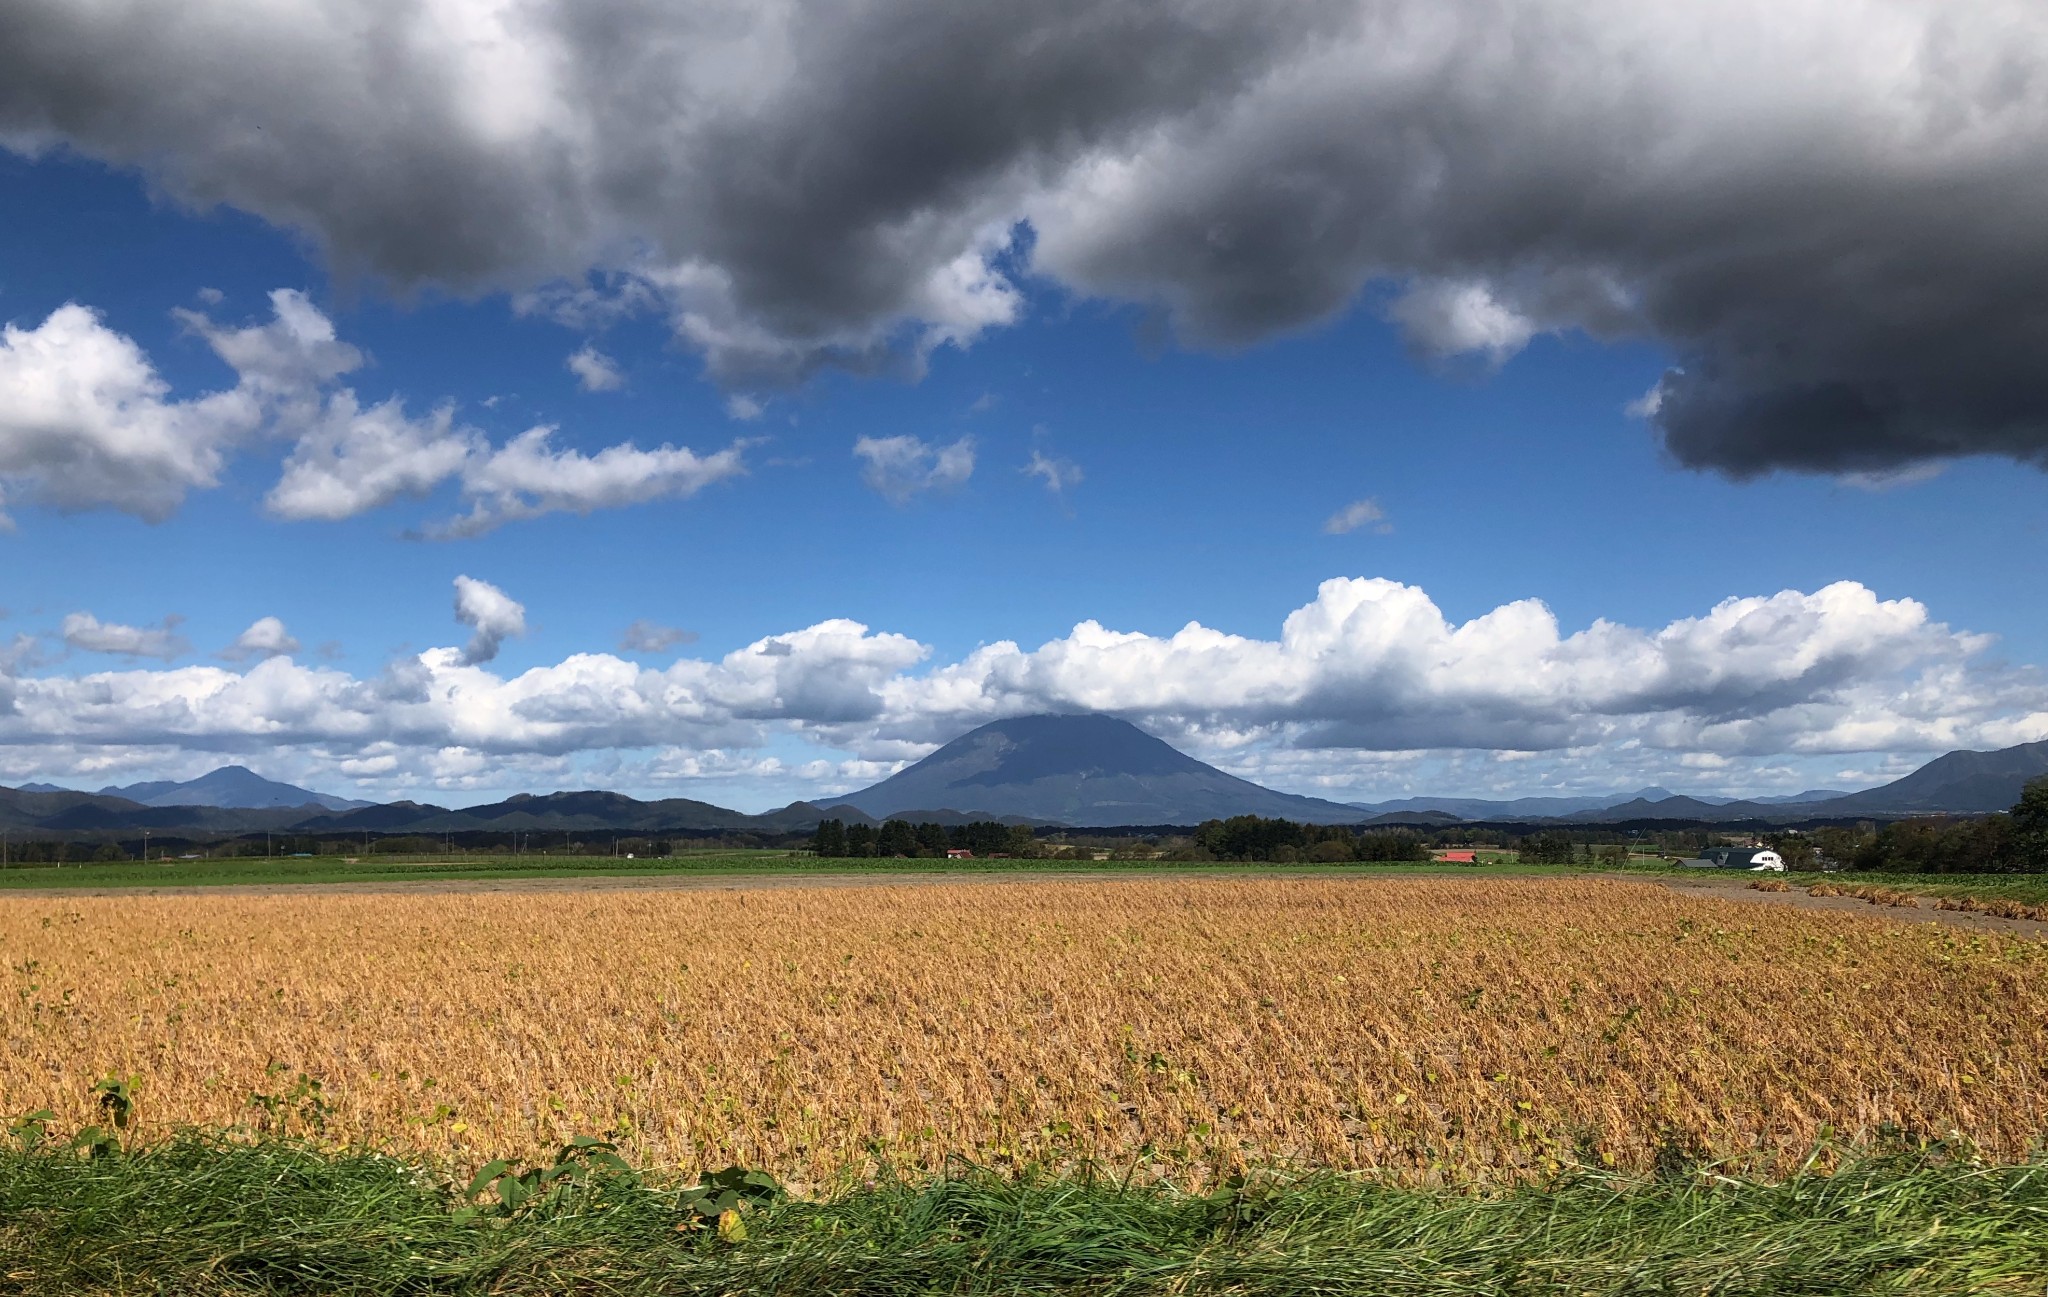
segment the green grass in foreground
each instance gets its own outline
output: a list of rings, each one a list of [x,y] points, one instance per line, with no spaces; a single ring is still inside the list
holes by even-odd
[[[0,1290],[8,1293],[667,1294],[1340,1294],[2040,1294],[2048,1268],[2048,1164],[1990,1168],[1928,1154],[1868,1158],[1841,1171],[1766,1185],[1688,1169],[1643,1183],[1590,1176],[1487,1194],[1389,1188],[1331,1176],[1262,1180],[1207,1196],[1120,1185],[1110,1178],[1002,1177],[966,1168],[947,1178],[867,1184],[820,1202],[779,1201],[743,1213],[744,1239],[676,1227],[690,1219],[681,1190],[614,1175],[510,1215],[467,1210],[462,1193],[415,1167],[376,1154],[323,1154],[295,1144],[237,1145],[191,1136],[151,1151],[86,1160],[71,1152],[0,1153]]]

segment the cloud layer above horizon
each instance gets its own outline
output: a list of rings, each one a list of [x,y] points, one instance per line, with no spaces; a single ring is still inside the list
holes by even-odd
[[[1640,406],[1679,462],[1740,477],[1777,469],[1864,473],[1964,454],[2048,457],[2048,70],[2048,10],[2025,0],[1309,0],[1138,0],[1029,6],[779,3],[648,6],[633,0],[436,1],[415,5],[17,1],[0,9],[0,145],[26,154],[61,147],[142,172],[189,206],[230,205],[312,238],[343,278],[518,295],[522,308],[586,326],[628,312],[660,313],[721,381],[742,389],[798,381],[821,366],[897,368],[1019,318],[1026,279],[1160,313],[1190,345],[1233,347],[1311,325],[1364,301],[1402,328],[1420,354],[1499,364],[1545,332],[1655,340],[1674,364]],[[203,483],[217,470],[210,442],[160,466],[175,481]],[[579,372],[596,389],[612,381],[593,350]],[[393,469],[374,490],[407,490],[419,479]],[[159,508],[162,489],[134,488],[138,508]]]
[[[855,787],[989,719],[1040,712],[1109,711],[1229,767],[1303,790],[1366,788],[1372,762],[1423,752],[1548,753],[1599,771],[1729,768],[1738,776],[1786,758],[2003,746],[2048,737],[2048,684],[2037,671],[1987,661],[1988,639],[1933,621],[1916,600],[1885,600],[1857,583],[1727,600],[1700,615],[1648,630],[1602,621],[1569,633],[1539,600],[1520,600],[1456,625],[1418,588],[1380,579],[1332,578],[1269,639],[1243,638],[1191,623],[1170,637],[1113,631],[1089,620],[1035,650],[1000,641],[936,666],[925,643],[840,618],[760,639],[716,658],[681,657],[654,667],[597,651],[501,674],[493,662],[526,625],[527,609],[499,587],[465,575],[455,582],[455,619],[475,633],[466,647],[437,647],[394,659],[372,678],[295,660],[288,628],[270,619],[250,627],[263,652],[245,669],[190,665],[59,673],[37,670],[35,654],[1,659],[0,769],[18,781],[180,765],[187,754],[272,753],[370,790],[501,788],[579,755],[640,753],[628,777],[643,786],[720,775],[775,775],[792,797]],[[74,650],[173,659],[186,647],[169,629],[110,625],[79,611],[54,634]],[[793,763],[768,749],[794,740],[816,759]]]

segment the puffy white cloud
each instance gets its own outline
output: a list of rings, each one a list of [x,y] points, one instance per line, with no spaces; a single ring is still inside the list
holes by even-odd
[[[595,392],[616,391],[624,386],[626,378],[615,362],[591,345],[587,343],[571,355],[566,362],[567,367],[576,377],[584,390]]]
[[[216,353],[236,371],[242,387],[256,394],[291,403],[305,399],[311,392],[364,364],[361,351],[339,339],[332,321],[300,291],[281,288],[268,294],[274,317],[267,323],[236,328],[221,325],[202,313],[181,310],[173,313],[188,327],[205,339]]]
[[[955,489],[970,478],[975,465],[975,444],[971,436],[943,445],[928,443],[911,436],[901,435],[883,438],[863,437],[856,442],[852,454],[863,462],[862,481],[893,503],[902,505],[921,492]]]
[[[190,651],[190,643],[174,629],[184,619],[176,615],[167,616],[159,626],[139,627],[116,623],[104,623],[88,612],[75,612],[63,618],[60,634],[65,645],[71,649],[121,656],[172,659]]]
[[[461,574],[455,580],[455,614],[458,621],[473,628],[474,635],[460,658],[464,665],[474,666],[495,658],[505,638],[523,636],[526,630],[524,606],[511,598],[495,585]]]
[[[847,784],[839,773],[803,774],[821,746],[882,771],[991,718],[1044,711],[1103,710],[1129,718],[1225,767],[1290,789],[1353,797],[1429,792],[1609,791],[1658,781],[1734,792],[1865,783],[1951,747],[1999,747],[2048,737],[2048,684],[2038,671],[1984,661],[1987,639],[1938,623],[1913,599],[1883,599],[1856,583],[1727,600],[1697,616],[1646,629],[1600,621],[1568,633],[1540,601],[1521,600],[1455,624],[1419,589],[1386,580],[1332,579],[1265,640],[1191,624],[1168,637],[1112,630],[1090,621],[1032,650],[1001,641],[937,666],[917,640],[839,619],[756,640],[717,658],[679,658],[651,667],[595,651],[506,676],[487,669],[503,640],[525,630],[526,610],[498,588],[466,576],[456,582],[458,619],[475,632],[468,648],[432,647],[367,678],[272,655],[239,672],[210,666],[47,675],[31,661],[0,675],[0,765],[37,778],[23,763],[41,752],[47,778],[96,761],[134,764],[142,747],[166,753],[248,751],[325,764],[373,787],[517,788],[519,779],[566,779],[561,761],[603,762],[645,751],[677,779],[727,759],[798,741],[812,750],[736,770],[785,799]],[[134,653],[159,651],[169,630],[77,623]],[[644,762],[614,780],[656,779]]]
[[[1930,621],[1923,604],[1881,599],[1855,583],[1726,601],[1707,614],[1648,632],[1603,621],[1566,636],[1546,607],[1531,599],[1505,605],[1462,625],[1452,625],[1420,589],[1382,580],[1342,579],[1325,582],[1314,602],[1288,616],[1278,641],[1247,640],[1193,624],[1169,638],[1117,633],[1091,622],[1031,653],[997,643],[918,684],[976,714],[1082,706],[1144,718],[1191,734],[1274,740],[1298,746],[1383,750],[1481,748],[1552,750],[1634,741],[1669,751],[1703,749],[1745,754],[1939,748],[2048,728],[2048,696],[2035,673],[1973,672],[1967,663],[1986,641]]]
[[[0,480],[27,485],[31,497],[64,509],[112,507],[154,522],[168,518],[192,490],[214,487],[230,455],[262,435],[308,427],[309,446],[339,437],[356,420],[398,416],[394,407],[359,415],[346,388],[323,407],[321,390],[362,363],[361,352],[338,339],[330,320],[300,292],[280,289],[269,295],[273,318],[264,323],[231,328],[193,311],[174,313],[237,372],[237,384],[231,389],[177,401],[137,343],[109,328],[93,310],[74,304],[57,309],[34,331],[8,326],[0,337]]]
[[[233,329],[189,310],[174,313],[237,372],[234,388],[177,401],[138,343],[109,327],[94,310],[74,303],[60,307],[31,331],[9,325],[0,331],[0,483],[26,487],[30,497],[64,509],[115,508],[158,523],[171,515],[190,491],[214,487],[229,455],[265,428],[305,417],[317,409],[317,389],[362,364],[359,351],[337,339],[331,322],[299,291],[279,290],[270,294],[271,321]]]
[[[250,625],[218,656],[230,661],[294,654],[300,651],[300,642],[290,634],[282,621],[274,616],[264,616]]]
[[[29,497],[69,511],[108,506],[154,522],[170,517],[189,491],[216,486],[229,449],[256,428],[261,418],[258,404],[242,391],[215,393],[188,401],[171,400],[168,386],[133,339],[110,329],[92,309],[72,303],[57,309],[32,331],[9,325],[0,330],[0,487],[24,488]]]
[[[298,291],[271,293],[272,320],[232,328],[192,311],[175,313],[238,373],[234,389],[176,401],[140,347],[81,305],[62,306],[34,330],[0,330],[0,507],[10,485],[59,508],[114,507],[157,522],[169,516],[192,490],[214,487],[230,454],[269,434],[296,438],[264,503],[271,516],[287,520],[341,521],[458,480],[467,513],[426,530],[434,536],[472,535],[511,521],[563,510],[579,513],[689,496],[711,483],[744,473],[745,440],[708,455],[669,445],[645,451],[627,442],[590,452],[552,448],[553,427],[536,427],[498,447],[480,430],[458,423],[450,404],[415,419],[398,396],[368,406],[339,379],[364,363],[361,351],[339,339],[331,320]],[[0,530],[13,524],[0,512]]]
[[[537,426],[495,448],[481,432],[455,423],[452,409],[444,406],[423,419],[411,419],[396,398],[359,411],[351,392],[333,396],[320,420],[297,443],[265,505],[273,515],[288,519],[342,520],[381,507],[403,496],[422,496],[451,479],[457,481],[468,512],[424,528],[423,535],[439,538],[474,536],[510,522],[554,512],[586,513],[665,499],[685,499],[710,484],[745,473],[745,440],[704,456],[670,444],[646,451],[626,442],[591,453],[552,447],[553,426]]]
[[[475,457],[489,452],[481,432],[455,424],[453,407],[443,406],[421,419],[410,418],[397,397],[362,410],[353,391],[336,392],[299,438],[284,463],[279,479],[265,498],[265,508],[280,519],[340,521],[386,505],[404,496],[421,497],[464,470]]]
[[[1413,285],[1390,305],[1389,311],[1414,346],[1435,357],[1479,354],[1497,366],[1524,348],[1537,331],[1536,323],[1496,299],[1491,288],[1483,282],[1434,281]]]
[[[590,456],[572,449],[556,450],[551,446],[552,426],[532,428],[493,452],[472,454],[461,473],[463,494],[471,503],[470,512],[431,529],[429,535],[470,537],[509,522],[555,512],[587,513],[664,499],[686,499],[710,484],[745,474],[745,440],[706,455],[666,444],[648,451],[628,443],[607,447]]]
[[[1391,533],[1392,526],[1376,499],[1368,497],[1353,502],[1333,513],[1324,523],[1323,532],[1333,535],[1346,534],[1367,527],[1380,534]]]
[[[1083,480],[1083,472],[1079,465],[1070,460],[1048,456],[1035,447],[1028,462],[1021,471],[1027,475],[1039,478],[1050,493],[1060,496]]]

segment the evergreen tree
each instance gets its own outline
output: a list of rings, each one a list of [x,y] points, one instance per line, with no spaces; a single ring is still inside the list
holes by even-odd
[[[842,858],[848,856],[847,829],[843,821],[835,819],[821,821],[813,837],[813,850],[817,856],[827,858]]]
[[[1571,864],[1577,852],[1577,845],[1568,834],[1555,831],[1547,831],[1524,837],[1517,844],[1517,852],[1520,860],[1525,863],[1560,864]]]
[[[909,822],[898,819],[890,819],[882,825],[876,846],[876,855],[888,857],[914,857],[918,855],[918,841],[916,832]]]
[[[1195,843],[1220,860],[1267,861],[1274,859],[1276,850],[1284,847],[1298,850],[1308,841],[1304,825],[1281,819],[1271,819],[1250,815],[1241,815],[1222,820],[1207,821],[1196,828]]]
[[[875,855],[876,833],[874,826],[856,823],[848,825],[846,829],[846,855],[850,857],[870,857]]]
[[[2019,800],[2010,812],[2010,830],[2007,848],[2013,868],[2031,872],[2048,872],[2048,775],[2027,782]]]

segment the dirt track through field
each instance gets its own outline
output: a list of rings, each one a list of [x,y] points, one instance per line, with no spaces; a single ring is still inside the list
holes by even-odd
[[[1747,880],[1724,879],[1659,878],[1651,880],[1681,894],[1748,903],[1785,906],[1818,911],[1859,911],[1871,916],[1909,922],[1934,922],[1980,932],[2007,932],[2039,938],[2048,936],[2048,923],[1963,911],[1932,909],[1933,897],[1921,897],[1921,908],[1885,906],[1850,896],[1811,896],[1800,886],[1784,892],[1750,890]]]
[[[1105,882],[1214,877],[1314,878],[1351,881],[1364,885],[1400,876],[1395,874],[1345,875],[1324,871],[1279,869],[1233,874],[1215,870],[1124,870],[1044,870],[814,874],[809,873],[609,875],[462,879],[385,879],[351,882],[238,884],[191,886],[40,889],[0,893],[4,897],[238,895],[563,893],[568,892],[737,891],[1030,882]],[[1751,890],[1749,875],[1664,877],[1635,874],[1588,874],[1575,877],[1659,885],[1684,895],[1818,911],[1850,912],[1902,922],[1932,922],[1967,930],[2048,938],[2048,923],[1933,908],[1931,896],[1919,908],[1883,906],[1850,896],[1809,896],[1802,886],[1783,892]]]

